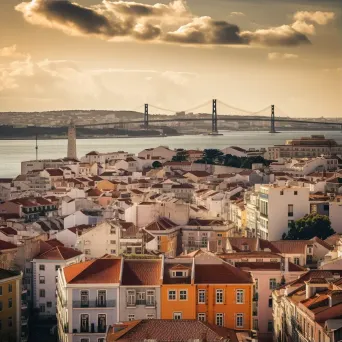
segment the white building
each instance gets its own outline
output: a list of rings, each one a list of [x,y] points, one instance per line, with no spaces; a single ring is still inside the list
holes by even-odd
[[[310,189],[306,187],[290,186],[279,186],[275,184],[256,186],[256,192],[255,193],[258,197],[257,205],[247,205],[247,227],[254,230],[252,217],[257,220],[257,236],[267,240],[281,240],[283,233],[287,233],[290,222],[297,220],[310,213],[309,193]],[[256,210],[254,214],[252,213],[253,209]]]
[[[79,210],[65,217],[64,218],[64,227],[65,229],[80,225],[94,225],[101,221],[102,221],[102,212],[99,210]]]
[[[61,246],[57,246],[46,251],[40,254],[33,259],[33,299],[34,307],[39,309],[39,316],[55,316],[56,312],[56,285],[58,272],[59,268],[80,262],[83,257],[82,253],[73,249]]]
[[[106,337],[107,327],[119,322],[119,287],[123,264],[121,258],[117,258],[106,256],[102,258],[68,266],[60,270],[58,275],[57,294],[57,305],[58,331],[59,341],[68,342],[104,342]]]
[[[151,159],[154,157],[158,157],[162,159],[164,159],[168,161],[171,161],[173,156],[174,156],[178,153],[177,152],[169,149],[168,147],[164,146],[158,146],[160,147],[153,148],[149,148],[142,151],[138,153],[138,157],[141,157],[145,159]]]

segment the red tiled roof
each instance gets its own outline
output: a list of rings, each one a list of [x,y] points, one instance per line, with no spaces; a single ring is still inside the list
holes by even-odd
[[[63,176],[63,171],[60,169],[46,169],[46,170],[49,174],[51,176]]]
[[[162,262],[160,259],[141,259],[137,260],[124,260],[122,279],[122,285],[139,285],[143,286],[150,285],[160,285],[162,282],[161,276]]]
[[[213,264],[215,265],[201,264],[195,265],[195,283],[198,284],[249,284],[254,283],[250,274],[239,269],[233,266],[223,263],[225,264]]]
[[[195,176],[195,177],[202,178],[210,176],[211,174],[205,171],[190,171],[188,172],[184,175],[189,174],[191,174]]]
[[[155,221],[151,223],[145,227],[145,230],[150,231],[157,231],[170,229],[179,226],[167,218],[163,217],[160,217]]]
[[[10,227],[3,227],[5,228],[1,228],[0,231],[7,235],[16,235],[18,234],[16,230]]]
[[[55,247],[60,246],[64,246],[64,244],[58,240],[56,239],[49,239],[51,240],[47,240],[46,243],[48,243],[50,246]]]
[[[73,258],[82,254],[82,253],[71,248],[61,246],[57,246],[35,257],[35,259],[54,260],[67,260]]]
[[[154,341],[173,342],[178,342],[204,340],[212,342],[220,342],[225,341],[238,342],[237,336],[235,331],[226,328],[220,327],[196,320],[169,320],[148,319],[128,322],[121,324],[117,324],[109,328],[107,336],[107,342],[112,342],[116,341],[125,342],[129,342],[144,341],[150,339]]]
[[[13,249],[17,248],[17,246],[9,242],[8,242],[1,240],[0,241],[0,251],[4,250]]]
[[[191,273],[192,265],[191,263],[185,264],[177,264],[177,265],[165,263],[164,265],[164,269],[163,284],[191,284]],[[171,271],[175,270],[188,270],[188,276],[186,277],[171,277]]]
[[[248,270],[252,271],[253,270],[281,270],[281,263],[279,262],[236,262],[234,267],[237,267],[247,271]],[[307,270],[306,269],[298,265],[292,264],[294,263],[289,262],[289,271],[292,272],[304,272]]]
[[[64,275],[67,283],[72,284],[108,284],[119,283],[120,276],[121,262],[121,258],[110,258],[106,256],[105,257],[68,266],[63,269]]]

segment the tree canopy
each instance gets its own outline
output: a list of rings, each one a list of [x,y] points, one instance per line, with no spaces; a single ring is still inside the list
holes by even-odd
[[[296,221],[290,223],[288,234],[283,234],[283,239],[290,240],[308,240],[314,237],[318,237],[322,239],[325,239],[336,232],[332,229],[330,220],[328,216],[316,214],[311,214],[306,216]]]
[[[181,162],[188,161],[189,155],[187,151],[185,150],[179,150],[176,155],[172,157],[172,161],[179,162]]]
[[[162,163],[158,161],[154,161],[152,164],[153,169],[154,168],[158,168],[162,167]]]

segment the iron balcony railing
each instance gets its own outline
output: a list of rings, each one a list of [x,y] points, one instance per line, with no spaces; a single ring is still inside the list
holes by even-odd
[[[149,307],[154,307],[156,306],[156,302],[153,300],[154,301],[140,300],[136,300],[136,301],[131,303],[127,303],[127,307],[134,307],[139,305],[143,305]]]
[[[108,300],[104,301],[100,300],[100,301],[97,299],[98,300],[80,301],[73,301],[72,303],[73,308],[94,308],[99,307],[106,308],[111,308],[116,307],[116,301],[114,300]]]

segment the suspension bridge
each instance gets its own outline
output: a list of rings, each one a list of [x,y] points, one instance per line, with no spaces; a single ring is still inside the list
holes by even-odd
[[[170,109],[163,108],[153,105],[147,103],[132,110],[133,111],[141,114],[141,119],[123,120],[112,122],[102,122],[87,124],[78,124],[77,127],[115,126],[122,125],[138,124],[147,129],[154,124],[177,122],[192,122],[211,121],[211,135],[219,134],[218,122],[237,122],[241,121],[254,122],[269,122],[269,133],[277,133],[276,127],[276,123],[295,124],[308,124],[329,126],[338,129],[342,129],[342,122],[322,120],[297,119],[288,117],[282,110],[274,105],[270,105],[256,112],[247,111],[227,104],[217,99],[213,99],[192,108],[181,111],[177,111]],[[202,116],[206,113],[198,111],[202,107],[206,106],[211,103],[211,115]],[[184,114],[189,113],[193,114],[197,109],[196,115],[181,116],[176,114],[182,113]],[[167,117],[158,118],[165,113],[174,114]],[[154,114],[150,114],[149,108],[159,111]],[[218,115],[218,106],[223,109]],[[276,116],[276,111],[284,116]],[[137,109],[144,108],[141,112]]]

